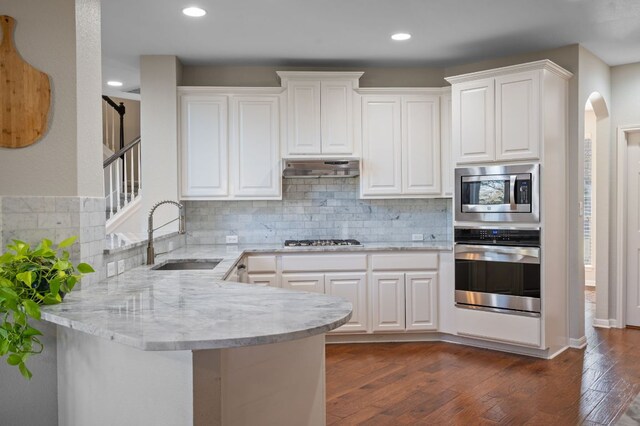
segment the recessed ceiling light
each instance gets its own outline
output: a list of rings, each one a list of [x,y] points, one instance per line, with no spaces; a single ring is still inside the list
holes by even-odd
[[[200,17],[205,16],[207,12],[203,9],[198,7],[188,7],[182,10],[182,11],[184,15],[191,17]]]
[[[396,33],[391,36],[392,39],[396,41],[405,41],[410,39],[411,37],[411,35],[407,33]]]
[[[108,80],[107,85],[114,87],[119,87],[123,86],[123,83],[119,81],[109,81]]]

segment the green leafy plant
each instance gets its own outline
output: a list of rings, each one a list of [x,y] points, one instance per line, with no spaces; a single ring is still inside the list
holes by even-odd
[[[27,243],[17,240],[7,246],[8,251],[0,255],[0,357],[6,356],[7,363],[17,367],[26,380],[31,378],[32,374],[25,364],[28,358],[43,351],[44,346],[38,337],[43,334],[32,325],[33,320],[41,320],[40,305],[49,305],[61,303],[65,294],[70,292],[83,275],[94,271],[90,265],[81,262],[75,267],[69,259],[69,251],[63,250],[75,244],[76,237],[71,237],[54,246],[50,240],[44,238],[34,250]]]

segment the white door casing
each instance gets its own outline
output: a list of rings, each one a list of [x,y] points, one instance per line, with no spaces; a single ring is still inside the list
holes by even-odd
[[[626,246],[626,262],[627,266],[626,281],[626,325],[640,326],[640,205],[640,132],[628,135],[627,154],[627,208],[626,235],[627,239]]]

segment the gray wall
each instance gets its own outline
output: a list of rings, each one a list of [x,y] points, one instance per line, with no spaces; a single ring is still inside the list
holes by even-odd
[[[358,178],[316,178],[312,179],[287,179],[283,182],[283,201],[186,201],[187,229],[187,244],[224,244],[226,235],[239,235],[239,243],[281,243],[287,239],[338,238],[354,238],[364,242],[389,241],[411,241],[412,234],[422,233],[425,240],[436,241],[451,240],[451,199],[358,200]]]
[[[0,148],[0,170],[2,174],[0,181],[0,195],[66,195],[101,196],[103,189],[101,167],[102,161],[100,103],[101,88],[100,5],[99,0],[22,0],[2,2],[2,14],[13,16],[16,20],[15,43],[23,58],[33,66],[49,75],[50,79],[52,99],[49,114],[49,126],[43,138],[34,144],[20,149]]]
[[[280,80],[275,71],[362,71],[365,73],[360,80],[360,87],[440,87],[449,85],[444,79],[444,69],[440,68],[416,67],[305,67],[283,66],[219,66],[184,66],[181,80],[179,84],[185,86],[235,86],[258,87],[280,87]]]

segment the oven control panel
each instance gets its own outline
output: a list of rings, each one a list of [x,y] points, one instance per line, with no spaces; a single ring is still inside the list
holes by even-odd
[[[492,228],[465,228],[455,227],[454,240],[456,243],[475,244],[485,244],[531,246],[540,246],[540,229],[514,229]]]

